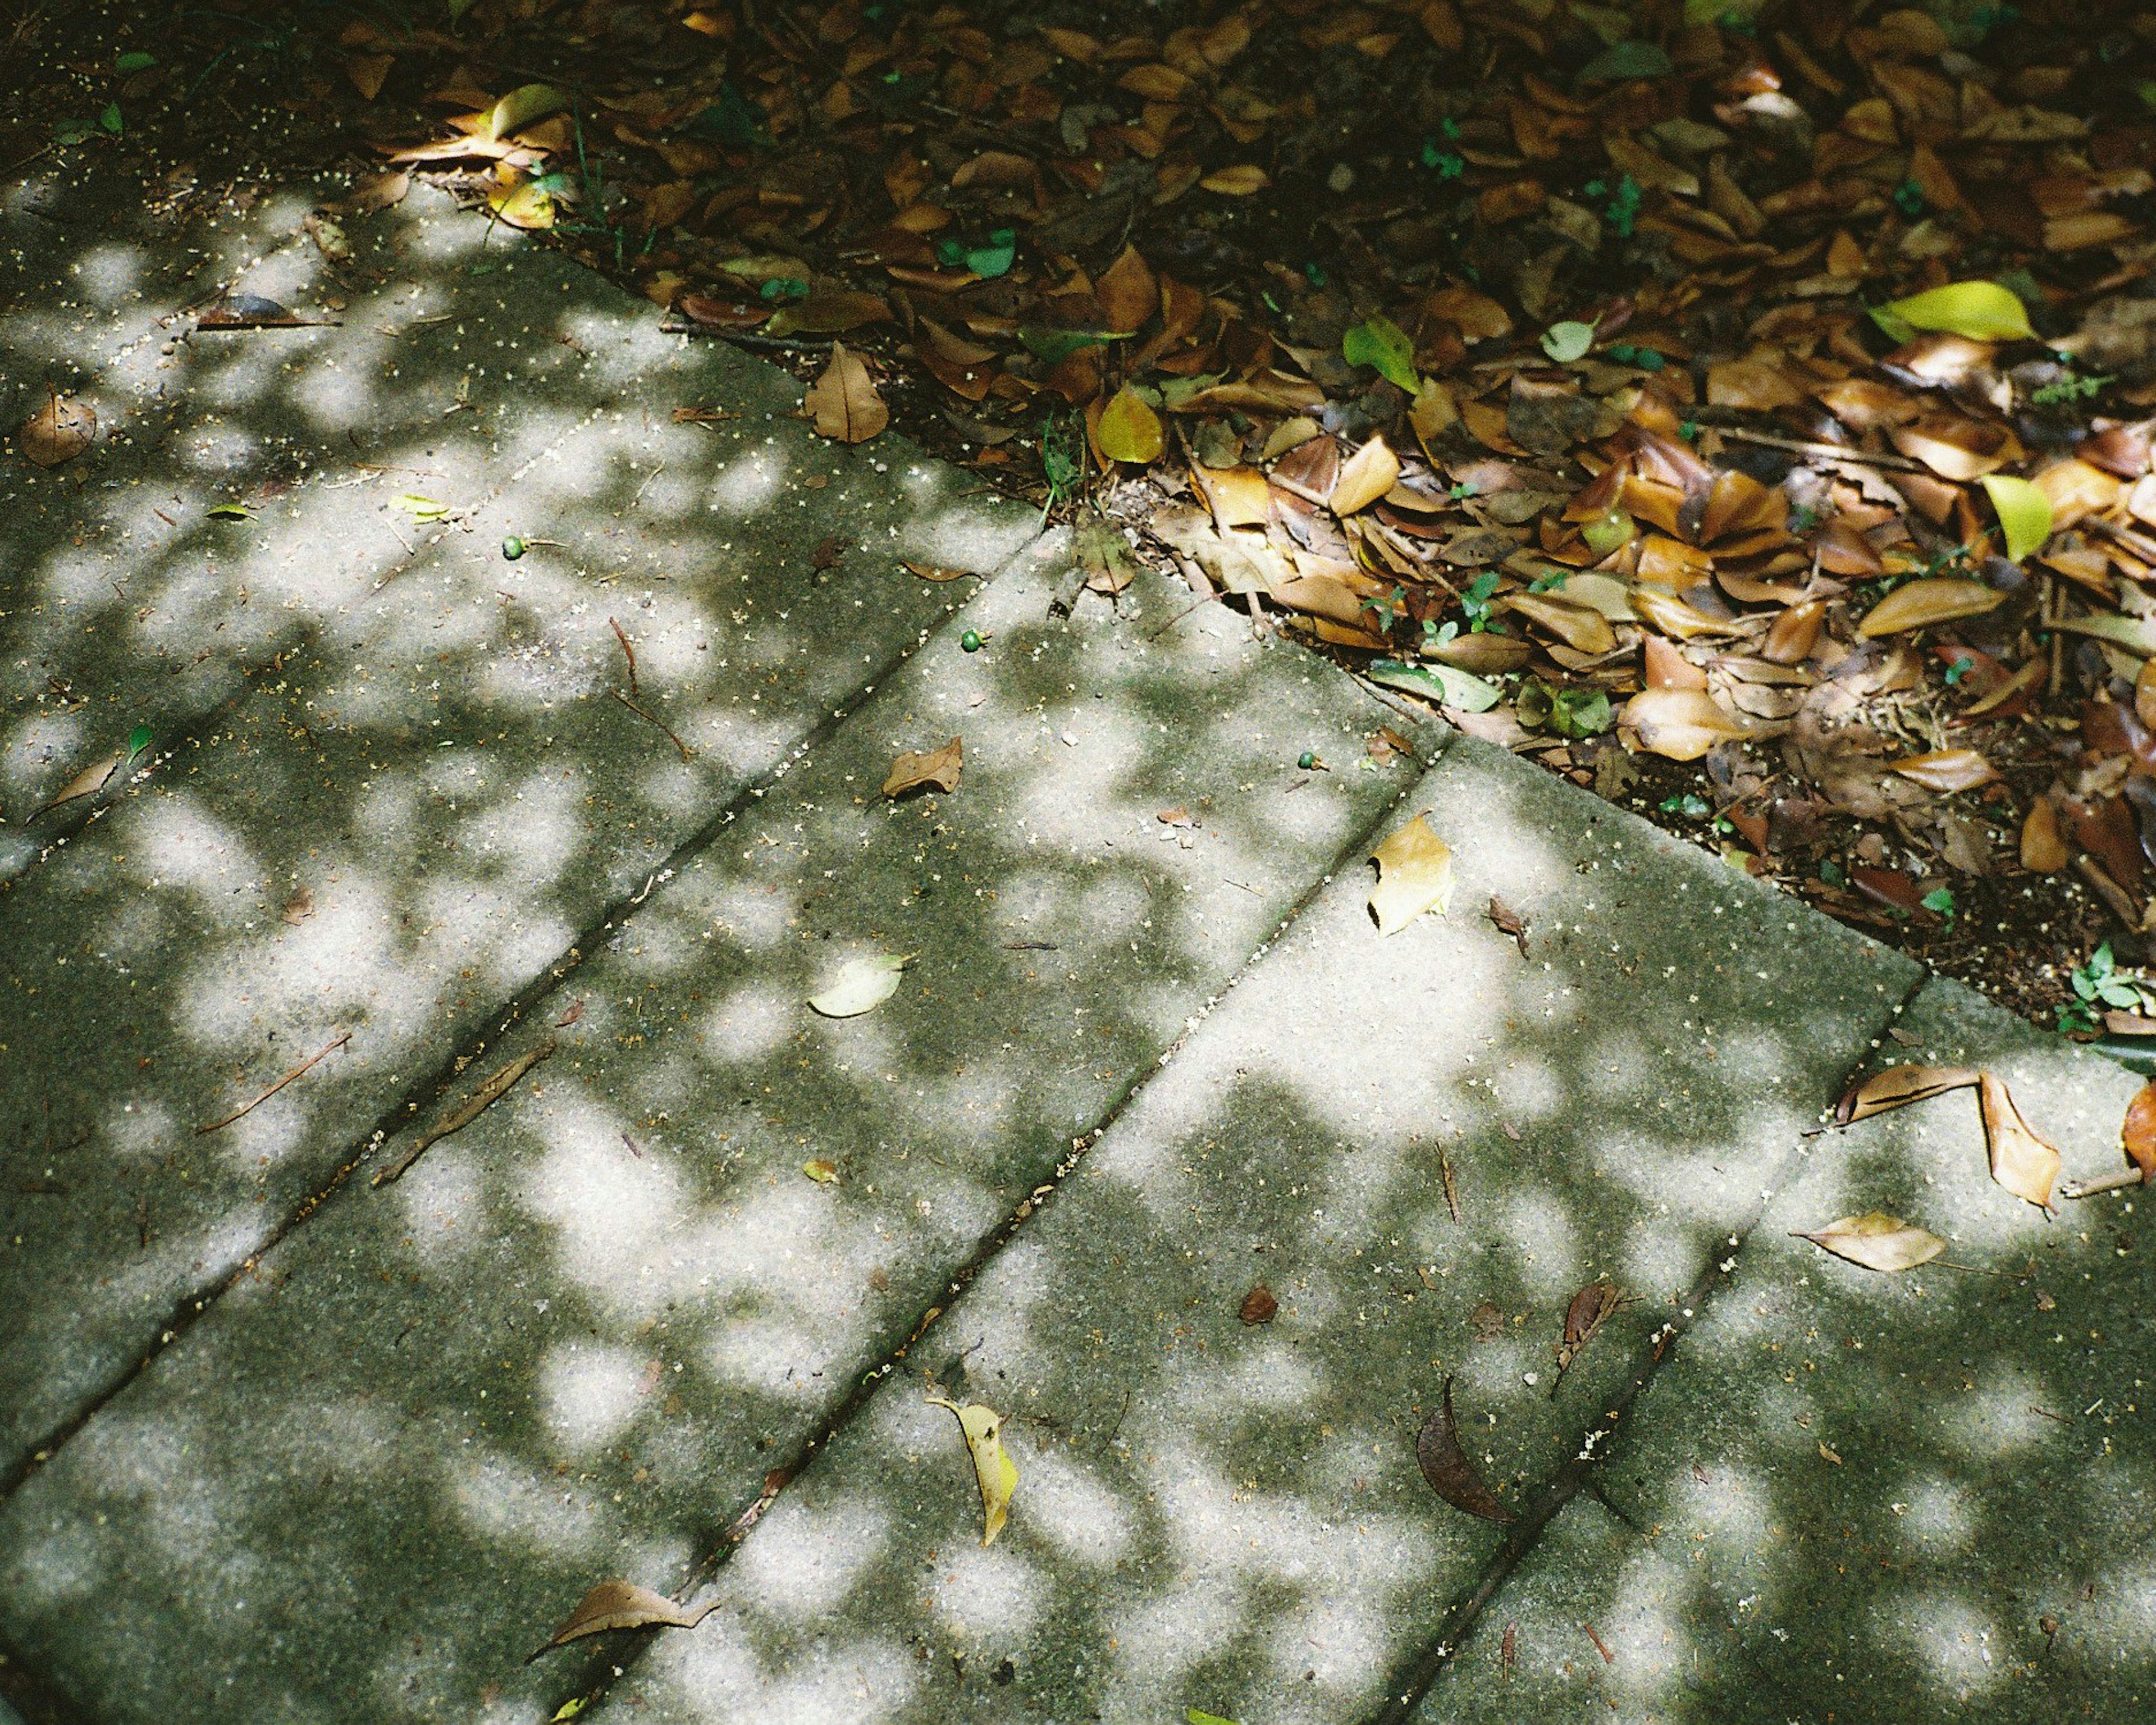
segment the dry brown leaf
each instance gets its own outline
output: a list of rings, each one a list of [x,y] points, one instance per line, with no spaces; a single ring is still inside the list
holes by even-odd
[[[1881,1211],[1875,1211],[1839,1219],[1815,1232],[1796,1232],[1795,1237],[1802,1238],[1840,1257],[1866,1268],[1889,1274],[1915,1267],[1941,1255],[1947,1242],[1926,1230]]]
[[[2022,825],[2020,838],[2020,855],[2022,865],[2034,873],[2053,874],[2066,867],[2072,855],[2061,829],[2056,806],[2048,795],[2041,793],[2034,800]]]
[[[1615,647],[1615,634],[1609,620],[1599,611],[1583,605],[1564,603],[1544,594],[1517,593],[1504,601],[1505,608],[1530,620],[1578,652],[1596,656],[1610,651]]]
[[[47,402],[22,426],[18,440],[26,459],[40,467],[53,468],[72,459],[90,447],[95,437],[96,421],[95,412],[85,403],[49,390]]]
[[[863,443],[878,435],[888,424],[889,411],[870,378],[864,362],[834,341],[830,362],[806,393],[804,406],[817,433],[850,444]]]
[[[1433,908],[1442,915],[1453,875],[1453,850],[1435,831],[1425,815],[1419,815],[1386,838],[1371,855],[1379,867],[1378,882],[1369,895],[1368,906],[1381,936],[1390,935]]]
[[[1933,791],[1945,794],[1969,789],[1994,782],[1999,775],[1981,752],[1964,748],[1931,752],[1906,757],[1892,763],[1892,770]]]
[[[1981,1076],[1975,1069],[1902,1065],[1889,1068],[1851,1087],[1838,1102],[1834,1117],[1836,1125],[1843,1125],[1978,1083]]]
[[[928,752],[902,752],[896,757],[882,788],[883,794],[892,798],[927,784],[948,793],[957,788],[963,767],[963,739],[955,737],[941,747]]]
[[[2061,1163],[2060,1152],[2027,1127],[2005,1084],[1989,1072],[1980,1075],[1979,1088],[1981,1113],[1993,1178],[2007,1191],[2038,1207],[2049,1208],[2052,1187]]]
[[[95,794],[107,784],[126,757],[125,754],[116,754],[95,762],[80,771],[32,814],[32,819],[62,804]]]
[[[1752,727],[1726,711],[1704,691],[1677,687],[1645,689],[1632,697],[1619,714],[1618,725],[1635,733],[1641,747],[1667,758],[1682,761],[1698,759],[1722,742],[1748,735]]]
[[[1869,639],[1985,614],[2004,603],[2005,595],[1972,578],[1930,576],[1913,581],[1889,593],[1861,621],[1858,633]]]
[[[1262,1282],[1253,1286],[1241,1303],[1238,1312],[1240,1321],[1250,1327],[1270,1323],[1278,1312],[1278,1300]]]
[[[1351,516],[1386,495],[1399,477],[1400,463],[1382,435],[1373,435],[1341,468],[1328,502],[1337,516]]]
[[[1424,1476],[1444,1501],[1466,1513],[1502,1524],[1516,1519],[1515,1514],[1496,1497],[1472,1464],[1459,1440],[1452,1403],[1452,1379],[1448,1376],[1443,1389],[1440,1407],[1431,1414],[1418,1435],[1417,1458]]]
[[[699,1608],[689,1609],[649,1589],[622,1580],[608,1580],[592,1588],[539,1651],[544,1652],[583,1637],[607,1631],[652,1625],[695,1628],[719,1603],[716,1599]]]
[[[1095,283],[1094,295],[1101,307],[1107,330],[1121,335],[1137,331],[1159,308],[1160,296],[1157,278],[1135,246],[1127,244],[1122,252]]]

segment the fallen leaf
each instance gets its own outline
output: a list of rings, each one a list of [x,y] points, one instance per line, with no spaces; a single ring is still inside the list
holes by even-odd
[[[1081,564],[1086,571],[1086,587],[1091,591],[1112,596],[1121,593],[1137,576],[1141,568],[1122,532],[1110,522],[1091,516],[1079,523],[1074,536]]]
[[[1278,1312],[1278,1300],[1262,1282],[1252,1287],[1241,1303],[1238,1312],[1240,1321],[1246,1325],[1257,1326],[1270,1322]]]
[[[1142,465],[1158,459],[1165,448],[1164,428],[1159,415],[1127,383],[1102,407],[1094,435],[1102,454],[1112,460]]]
[[[1948,332],[1977,341],[2035,338],[2023,302],[2009,290],[1994,282],[1974,280],[1951,284],[1886,305],[1880,311],[1912,330]]]
[[[689,1629],[696,1627],[719,1603],[716,1599],[699,1608],[689,1609],[648,1588],[620,1580],[608,1580],[592,1587],[540,1651],[543,1652],[588,1635],[612,1630],[652,1625],[665,1625]]]
[[[1630,1301],[1606,1276],[1579,1289],[1568,1303],[1558,1355],[1558,1382],[1583,1349],[1591,1342],[1611,1316]],[[1552,1394],[1555,1394],[1557,1386],[1553,1383]]]
[[[23,424],[18,437],[24,457],[36,465],[49,469],[68,462],[90,447],[95,438],[96,418],[94,410],[85,403],[49,389],[47,403]]]
[[[1797,1235],[1841,1258],[1866,1268],[1892,1274],[1928,1262],[1946,1250],[1946,1241],[1928,1231],[1884,1212],[1876,1211],[1840,1219],[1815,1232],[1795,1232]]]
[[[1834,1116],[1836,1125],[1844,1125],[1978,1083],[1981,1076],[1975,1069],[1901,1065],[1886,1070],[1851,1087],[1837,1103]]]
[[[2005,535],[2006,557],[2017,562],[2043,546],[2053,531],[2053,506],[2046,494],[2029,480],[1998,474],[1983,475],[1981,481],[1994,506]]]
[[[2049,1209],[2051,1189],[2061,1163],[2060,1152],[2027,1127],[2005,1084],[1989,1072],[1980,1075],[1979,1091],[1981,1113],[1993,1178],[2010,1193],[2041,1208]]]
[[[863,443],[878,435],[889,423],[889,411],[870,378],[865,363],[834,341],[829,365],[807,391],[804,405],[818,434],[850,444]]]
[[[834,1164],[824,1158],[812,1158],[803,1164],[803,1173],[808,1178],[819,1184],[833,1184],[838,1180],[838,1172]]]
[[[1270,185],[1270,177],[1254,164],[1237,164],[1203,176],[1198,182],[1204,189],[1224,195],[1247,197]]]
[[[2040,793],[2035,798],[2024,821],[2020,835],[2020,858],[2024,868],[2038,874],[2052,874],[2066,867],[2072,855],[2060,825],[2056,809],[2049,796]]]
[[[1453,875],[1453,850],[1435,831],[1425,815],[1419,815],[1385,839],[1372,855],[1379,869],[1378,882],[1369,895],[1368,906],[1382,937],[1394,933],[1433,908],[1442,915]]]
[[[485,137],[496,142],[549,116],[562,111],[569,106],[567,97],[558,88],[542,83],[531,83],[512,90],[495,102],[485,118]]]
[[[335,320],[306,318],[279,302],[255,294],[227,293],[197,313],[196,328],[203,332],[237,332],[264,329],[316,327],[333,326]]]
[[[1907,757],[1892,763],[1892,770],[1933,791],[1943,794],[1969,789],[1997,781],[1999,774],[1988,760],[1977,751],[1964,748],[1933,752]]]
[[[832,290],[811,294],[808,298],[781,308],[764,326],[764,333],[775,336],[799,334],[835,335],[871,323],[887,321],[891,313],[882,296],[861,290]]]
[[[1843,1465],[1843,1459],[1840,1454],[1832,1449],[1822,1440],[1818,1441],[1818,1452],[1821,1458],[1831,1465],[1839,1466]]]
[[[1417,1440],[1417,1459],[1424,1478],[1444,1501],[1470,1515],[1500,1523],[1512,1522],[1517,1517],[1488,1487],[1471,1463],[1459,1440],[1452,1403],[1452,1379],[1448,1377],[1444,1386],[1440,1407],[1426,1420]]]
[[[883,795],[894,798],[926,784],[947,793],[957,788],[963,765],[963,739],[955,737],[941,747],[928,752],[902,752],[896,757],[882,788]]]
[[[311,886],[303,886],[285,905],[280,912],[281,920],[289,925],[297,926],[313,916],[316,909]]]
[[[95,794],[105,787],[127,757],[124,752],[95,761],[80,772],[28,818],[33,819],[61,804]]]
[[[1342,467],[1328,501],[1335,515],[1344,517],[1353,515],[1389,492],[1401,474],[1400,462],[1381,435],[1373,435]]]
[[[1412,338],[1393,321],[1378,314],[1345,330],[1342,341],[1342,355],[1350,365],[1370,365],[1389,381],[1412,396],[1420,393],[1420,378],[1414,364],[1414,345]]]
[[[1632,697],[1618,714],[1617,724],[1635,734],[1641,747],[1667,758],[1686,762],[1699,758],[1722,742],[1749,735],[1752,726],[1726,711],[1705,691],[1676,687],[1645,689]]]
[[[984,1512],[983,1547],[992,1544],[1005,1522],[1009,1507],[1018,1482],[1018,1471],[999,1440],[1003,1418],[984,1404],[973,1404],[963,1407],[946,1399],[931,1396],[930,1404],[950,1409],[958,1419],[974,1464]]]
[[[852,959],[843,968],[830,984],[807,1002],[819,1014],[834,1019],[856,1016],[871,1010],[897,991],[902,973],[912,959],[880,953]]]
[[[1987,614],[2004,602],[2005,595],[1975,580],[1947,576],[1917,578],[1892,591],[1867,614],[1859,626],[1859,634],[1869,639]]]
[[[1594,325],[1575,321],[1566,321],[1550,325],[1541,338],[1542,349],[1553,360],[1561,363],[1569,363],[1583,358],[1593,345],[1595,332]]]
[[[1522,957],[1528,957],[1527,923],[1498,896],[1491,895],[1486,913],[1494,926],[1513,938]]]
[[[1418,695],[1456,711],[1469,713],[1485,712],[1496,705],[1502,696],[1497,686],[1459,667],[1441,662],[1425,665],[1377,659],[1366,666],[1364,674],[1373,682]],[[1485,635],[1464,638],[1473,641],[1504,640],[1501,638]]]

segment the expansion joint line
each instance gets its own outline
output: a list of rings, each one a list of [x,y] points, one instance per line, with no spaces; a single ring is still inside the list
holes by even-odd
[[[1585,1430],[1572,1455],[1543,1491],[1525,1506],[1473,1584],[1445,1612],[1431,1641],[1399,1671],[1371,1725],[1406,1725],[1475,1630],[1491,1600],[1534,1548],[1558,1512],[1582,1492],[1600,1496],[1593,1477],[1620,1426],[1734,1270],[1768,1203],[1797,1171],[1807,1140],[1800,1137],[1777,1161],[1762,1194],[1726,1245],[1717,1249],[1681,1297],[1677,1311],[1652,1335],[1650,1357],[1629,1384],[1610,1399],[1599,1420]],[[1879,1019],[1879,1029],[1892,1023],[1932,978],[1928,972],[1920,973]],[[1837,1096],[1863,1076],[1876,1060],[1868,1045],[1845,1071]]]

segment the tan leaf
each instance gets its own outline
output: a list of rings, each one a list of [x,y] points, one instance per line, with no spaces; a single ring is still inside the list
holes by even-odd
[[[836,335],[868,324],[888,320],[891,312],[886,301],[879,295],[859,290],[831,290],[815,293],[797,303],[782,307],[765,326],[765,332],[775,336],[793,334]]]
[[[1610,622],[1599,611],[1583,605],[1563,603],[1545,594],[1515,593],[1504,602],[1505,608],[1534,623],[1576,651],[1594,656],[1612,651],[1615,644],[1615,635]]]
[[[1957,1067],[1939,1068],[1915,1065],[1902,1065],[1889,1068],[1851,1087],[1838,1102],[1834,1118],[1840,1126],[1978,1083],[1981,1075],[1974,1069]]]
[[[1913,424],[1888,428],[1889,439],[1903,455],[1917,459],[1942,478],[1965,484],[1996,470],[2023,454],[2020,443],[2006,427],[1951,415],[1933,414]]]
[[[1385,495],[1398,480],[1401,470],[1399,461],[1381,435],[1374,435],[1342,465],[1328,502],[1337,516],[1351,516]]]
[[[1906,757],[1892,763],[1892,769],[1928,789],[1944,794],[1969,789],[1994,782],[1999,776],[1989,761],[1976,750],[1964,748],[1931,752]]]
[[[1858,633],[1869,639],[1987,614],[2004,602],[2005,595],[1972,578],[1932,576],[1913,581],[1889,593],[1861,621]]]
[[[1944,1251],[1947,1242],[1926,1230],[1881,1211],[1842,1218],[1815,1232],[1797,1232],[1795,1235],[1860,1266],[1891,1274],[1928,1262]]]
[[[2034,873],[2053,874],[2066,867],[2072,855],[2061,829],[2056,809],[2049,795],[2039,793],[2033,802],[2024,821],[2020,835],[2020,854],[2022,865]]]
[[[1435,831],[1425,815],[1419,815],[1389,835],[1372,854],[1380,875],[1368,902],[1381,936],[1392,934],[1433,908],[1442,915],[1453,875],[1453,850]]]
[[[74,776],[33,814],[32,819],[64,803],[95,794],[105,786],[126,757],[124,754],[116,754],[94,762]]]
[[[485,131],[487,139],[498,141],[520,131],[533,123],[568,108],[568,98],[557,87],[542,83],[531,83],[518,88],[501,98],[485,116]]]
[[[2060,1152],[2027,1127],[2005,1084],[1989,1072],[1980,1075],[1979,1102],[1993,1179],[2009,1192],[2036,1206],[2049,1208],[2052,1186],[2061,1163]]]
[[[963,739],[955,737],[941,747],[928,752],[902,752],[896,757],[882,788],[883,794],[892,798],[926,784],[947,793],[957,788],[963,766]]]
[[[1094,437],[1102,454],[1113,461],[1146,465],[1158,458],[1165,448],[1164,426],[1155,410],[1127,383],[1101,408]]]
[[[1650,586],[1641,585],[1632,590],[1631,601],[1638,617],[1664,634],[1681,640],[1712,635],[1728,635],[1733,632],[1731,625],[1712,617],[1684,600]]]
[[[1724,710],[1704,691],[1677,687],[1645,689],[1632,697],[1619,714],[1619,726],[1635,732],[1642,748],[1671,759],[1686,761],[1700,758],[1721,742],[1749,735],[1752,727]]]
[[[574,1640],[606,1631],[658,1625],[688,1629],[696,1627],[718,1603],[716,1599],[696,1609],[689,1609],[648,1588],[620,1580],[608,1580],[592,1588],[548,1640],[542,1651],[561,1646]]]
[[[387,54],[365,54],[349,57],[345,63],[345,69],[352,85],[365,100],[372,101],[377,95],[394,62],[393,56]]]
[[[1159,308],[1159,286],[1153,273],[1135,246],[1127,244],[1122,252],[1095,283],[1095,294],[1110,331],[1125,334],[1137,331]]]
[[[46,403],[25,423],[18,436],[24,457],[39,467],[53,468],[74,458],[91,445],[97,422],[94,410],[83,402],[49,391]]]
[[[1270,184],[1270,177],[1255,164],[1237,164],[1203,176],[1198,183],[1204,189],[1219,194],[1241,197],[1255,193]]]
[[[931,1404],[947,1409],[959,1420],[974,1465],[984,1512],[983,1546],[991,1545],[1004,1525],[1009,1505],[1018,1482],[1018,1471],[1000,1442],[1002,1417],[984,1404],[973,1404],[963,1407],[942,1397],[928,1397]]]
[[[804,403],[817,433],[850,444],[863,443],[878,435],[888,424],[889,411],[870,378],[864,362],[834,341],[829,364],[808,390]]]

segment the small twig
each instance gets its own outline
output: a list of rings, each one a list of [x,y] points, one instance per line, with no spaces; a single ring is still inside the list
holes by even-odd
[[[610,615],[608,620],[620,644],[627,660],[629,680],[629,693],[633,699],[639,694],[635,655],[629,639],[619,623]]]
[[[1723,437],[1793,453],[1855,465],[1901,471],[1925,472],[1922,463],[1897,454],[1874,454],[1819,440],[1795,439],[1731,426],[1717,425],[1712,428]]]
[[[2096,516],[2084,517],[2083,524],[2112,539],[2145,561],[2156,564],[2156,542],[2127,526]]]
[[[2138,1167],[2132,1167],[2088,1181],[2068,1181],[2062,1183],[2059,1189],[2061,1198],[2070,1200],[2080,1199],[2147,1183],[2146,1177]]]
[[[536,1065],[552,1055],[559,1048],[557,1039],[550,1037],[542,1045],[528,1051],[489,1078],[470,1098],[424,1134],[395,1163],[375,1174],[371,1183],[376,1187],[397,1180],[432,1144],[467,1126]]]
[[[694,756],[688,746],[666,725],[626,695],[616,690],[609,691],[614,698],[638,716],[658,729],[672,741],[685,763],[693,761]]]
[[[1614,1655],[1600,1637],[1591,1623],[1583,1621],[1580,1626],[1589,1637],[1606,1663],[1614,1663]]]
[[[231,1124],[251,1111],[302,1076],[332,1052],[349,1044],[352,1033],[347,1029],[312,1056],[291,1070],[245,1105],[219,1120],[197,1128],[198,1135],[208,1134]]]

